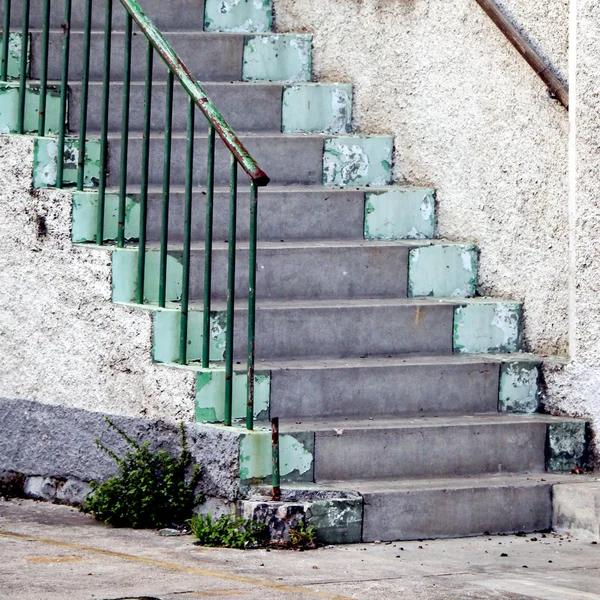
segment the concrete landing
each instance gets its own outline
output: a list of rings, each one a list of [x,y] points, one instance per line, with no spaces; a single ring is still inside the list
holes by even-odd
[[[105,527],[71,508],[28,501],[0,502],[0,579],[2,583],[2,598],[8,600],[62,600],[66,598],[184,600],[215,598],[255,600],[347,599],[492,600],[591,600],[600,598],[600,546],[583,540],[548,533],[523,536],[488,536],[480,538],[328,547],[301,553],[285,551],[238,551],[195,547],[189,537],[164,538],[152,531],[117,530]]]

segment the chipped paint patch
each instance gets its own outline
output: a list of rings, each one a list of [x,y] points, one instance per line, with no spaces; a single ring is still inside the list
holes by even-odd
[[[429,239],[433,238],[435,227],[435,209],[434,190],[428,189],[420,189],[416,190],[396,190],[380,193],[366,193],[364,235],[365,239],[378,240],[423,239]]]
[[[282,132],[287,133],[327,133],[336,134],[349,133],[352,128],[352,86],[344,84],[312,84],[285,87],[283,94],[282,119]]]
[[[393,138],[389,136],[376,136],[368,137],[348,136],[344,137],[326,139],[324,143],[323,174],[323,184],[330,186],[373,186],[390,185],[392,177]]]
[[[18,82],[0,82],[0,134],[17,133],[20,94]],[[26,88],[25,98],[24,133],[38,133],[40,86],[28,84]],[[59,127],[60,101],[60,86],[53,85],[47,87],[46,100],[46,134],[57,134]]]
[[[292,435],[286,434],[280,434],[280,473],[283,480],[288,481],[312,481],[314,469],[314,433],[296,433]],[[271,433],[268,429],[260,431],[245,432],[240,442],[240,479],[247,482],[269,480],[272,475],[272,456]]]
[[[520,304],[515,302],[475,302],[461,306],[456,306],[454,314],[454,351],[460,353],[506,353],[517,352],[521,350],[522,309]]]
[[[197,371],[196,400],[196,422],[218,423],[224,421],[225,381],[225,369],[209,369]],[[255,375],[254,402],[254,417],[258,420],[267,420],[269,413],[271,375]],[[246,418],[246,411],[248,380],[247,373],[233,373],[233,391],[232,414],[234,420],[242,420]]]
[[[247,38],[244,45],[242,73],[242,81],[248,81],[307,82],[311,80],[312,67],[311,48],[313,38],[309,35],[297,35],[264,35]]]
[[[164,363],[179,363],[180,357],[181,312],[177,309],[163,309],[157,308],[154,313],[153,326],[153,358],[155,362]],[[188,338],[187,361],[197,361],[202,360],[203,337],[203,311],[189,311],[188,316]],[[224,360],[226,339],[226,313],[214,311],[211,315],[210,344],[210,360],[215,362]]]
[[[433,245],[412,249],[409,254],[409,288],[408,293],[410,297],[473,297],[476,292],[477,268],[477,250],[473,244],[467,245]]]
[[[546,469],[551,472],[570,472],[573,468],[585,466],[587,456],[588,444],[587,425],[585,421],[569,421],[549,423],[548,427],[546,457]]]
[[[7,77],[10,79],[18,79],[20,76],[20,72],[22,53],[22,34],[19,32],[10,32],[9,35],[8,54]],[[27,64],[26,71],[28,75],[30,70],[31,50],[31,35],[29,35],[28,39]],[[0,30],[0,42],[3,38],[4,32]]]
[[[363,500],[335,499],[334,500],[318,501],[311,504],[307,511],[308,523],[316,528],[317,540],[322,543],[331,544],[341,544],[360,543],[362,539]]]
[[[205,0],[204,30],[220,32],[245,32],[249,33],[266,32],[272,30],[273,15],[272,0]]]
[[[34,160],[33,183],[36,188],[56,186],[58,143],[56,139],[44,137],[36,137],[34,144]],[[99,179],[100,166],[100,140],[95,138],[86,140],[84,187],[97,187]],[[74,185],[77,179],[78,151],[78,139],[66,139],[63,157],[64,168],[63,173],[63,180],[65,185]]]
[[[502,364],[501,371],[499,397],[499,412],[532,414],[538,412],[540,404],[540,390],[539,386],[540,370],[540,363],[524,362],[510,362]]]
[[[75,191],[73,195],[72,230],[72,241],[75,243],[96,242],[98,215],[97,211],[98,201],[98,192],[87,192]],[[117,239],[118,231],[119,196],[115,194],[106,194],[105,199],[104,230],[104,241],[113,241]],[[140,206],[137,198],[127,197],[125,209],[125,240],[139,240],[139,218]]]
[[[127,303],[136,302],[137,286],[137,279],[138,249],[115,249],[112,254],[112,276],[113,302]],[[158,303],[160,266],[160,251],[147,251],[145,258],[144,291],[144,302],[151,303]],[[182,265],[180,253],[170,252],[167,257],[167,273],[166,300],[170,302],[176,302],[181,299],[182,281]]]

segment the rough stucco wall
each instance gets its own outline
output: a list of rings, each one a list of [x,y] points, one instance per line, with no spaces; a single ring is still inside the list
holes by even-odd
[[[595,432],[600,431],[600,250],[598,242],[600,231],[600,196],[598,187],[600,180],[600,146],[598,140],[598,125],[600,121],[600,81],[598,77],[598,66],[600,62],[600,0],[577,0],[576,128],[575,133],[576,167],[576,183],[571,208],[573,279],[573,293],[571,311],[572,361],[565,369],[547,373],[546,377],[548,390],[547,406],[552,410],[578,416],[592,417]],[[596,435],[596,447],[600,455],[600,436]]]
[[[0,309],[0,397],[26,398],[46,403],[131,416],[192,420],[194,408],[194,373],[153,365],[151,358],[151,315],[146,312],[112,304],[110,251],[72,246],[70,237],[71,194],[56,191],[31,189],[33,158],[33,142],[32,138],[0,136]],[[40,236],[38,218],[43,216],[47,233]]]
[[[326,81],[346,81],[355,84],[355,124],[361,132],[392,133],[396,141],[396,180],[435,186],[438,191],[438,235],[456,240],[473,240],[481,247],[480,292],[525,301],[526,344],[531,351],[566,354],[568,350],[568,117],[564,108],[548,98],[546,88],[473,0],[275,0],[277,31],[307,31],[313,33],[314,77]],[[567,71],[568,39],[568,1],[504,0],[503,5],[565,78]]]

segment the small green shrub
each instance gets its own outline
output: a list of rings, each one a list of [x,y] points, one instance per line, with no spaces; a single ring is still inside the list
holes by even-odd
[[[316,527],[313,525],[306,527],[305,522],[300,522],[297,528],[290,530],[290,547],[297,549],[313,549],[317,547],[316,540]]]
[[[182,451],[178,458],[171,457],[163,450],[152,452],[149,447],[149,441],[141,444],[133,440],[106,416],[107,424],[120,435],[131,448],[122,459],[96,439],[96,445],[114,459],[118,466],[118,473],[105,482],[101,483],[91,482],[92,492],[80,507],[81,512],[92,514],[96,519],[117,527],[152,528],[184,525],[193,513],[193,508],[204,500],[195,493],[200,479],[200,471],[197,465],[192,468],[191,455],[187,449],[187,442],[183,422],[180,426]]]
[[[213,521],[209,513],[207,516],[195,515],[188,522],[190,527],[197,540],[196,545],[215,547],[225,547],[237,549],[243,549],[263,547],[268,541],[268,530],[265,524],[228,515],[224,515]]]

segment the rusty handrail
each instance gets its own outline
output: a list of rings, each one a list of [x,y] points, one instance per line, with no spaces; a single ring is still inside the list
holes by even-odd
[[[137,24],[142,32],[192,99],[208,120],[240,165],[257,187],[266,186],[269,182],[269,178],[252,157],[229,125],[195,78],[159,30],[135,0],[120,0],[121,3]]]
[[[538,53],[517,29],[500,9],[494,0],[475,0],[501,31],[547,86],[551,92],[568,111],[569,105],[569,90],[554,73],[550,67],[546,64]]]

